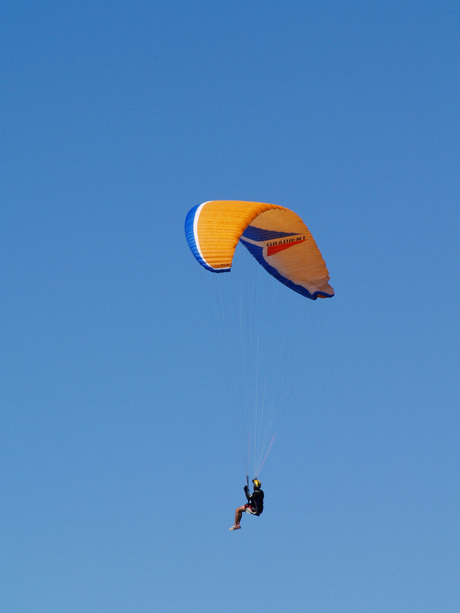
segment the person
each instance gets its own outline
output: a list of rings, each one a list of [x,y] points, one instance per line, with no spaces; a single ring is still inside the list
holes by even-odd
[[[228,530],[236,530],[241,528],[240,522],[242,517],[243,512],[258,516],[263,512],[263,507],[264,493],[261,488],[261,482],[257,479],[253,479],[253,493],[249,494],[249,487],[245,484],[244,490],[247,500],[246,504],[236,509],[235,514],[235,524]]]

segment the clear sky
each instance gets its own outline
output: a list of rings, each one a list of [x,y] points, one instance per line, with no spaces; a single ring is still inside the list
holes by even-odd
[[[233,612],[252,606],[263,612],[362,613],[457,613],[460,600],[459,318],[460,6],[455,2],[175,1],[16,1],[1,8],[0,210],[1,400],[0,610],[6,613]],[[213,358],[203,272],[191,255],[184,238],[183,221],[190,207],[211,199],[254,200],[281,204],[297,211],[311,229],[326,259],[336,297],[308,304],[312,317],[303,322],[287,313],[296,341],[286,359],[305,365],[303,377],[289,380],[300,400],[277,410],[283,425],[261,475],[267,504],[262,518],[244,517],[240,532],[229,532],[235,507],[243,502],[244,473],[218,364]]]

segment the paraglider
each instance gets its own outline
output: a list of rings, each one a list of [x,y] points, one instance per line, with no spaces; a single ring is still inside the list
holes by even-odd
[[[244,487],[244,491],[248,502],[235,510],[235,524],[228,530],[233,531],[241,528],[240,524],[243,512],[256,516],[260,516],[263,511],[263,507],[264,493],[261,488],[261,482],[256,478],[252,480],[253,486],[253,493],[249,494],[249,488],[247,484]]]
[[[276,355],[287,355],[279,350],[276,334],[281,320],[290,322],[291,310],[283,311],[279,301],[265,298],[258,289],[254,290],[260,276],[265,277],[261,267],[278,282],[294,292],[312,300],[334,297],[334,291],[329,282],[329,273],[320,251],[310,231],[301,218],[294,211],[279,205],[255,202],[217,200],[205,202],[192,208],[187,215],[185,223],[186,238],[193,255],[201,266],[212,273],[229,273],[232,269],[236,247],[240,242],[260,266],[249,283],[238,298],[233,291],[219,300],[223,324],[228,323],[229,331],[222,345],[221,358],[228,357],[234,344],[233,366],[240,371],[235,377],[234,388],[241,387],[241,406],[245,405],[247,415],[242,411],[239,425],[241,430],[247,428],[240,441],[242,457],[247,456],[247,464],[245,493],[249,503],[235,510],[235,523],[229,530],[241,529],[240,521],[243,512],[258,516],[263,510],[263,493],[257,476],[253,480],[254,492],[249,495],[249,455],[253,455],[254,466],[252,474],[259,475],[274,439],[269,444],[274,412],[280,400],[285,403],[290,390],[283,389],[282,364],[290,371],[289,359],[279,360]],[[273,360],[276,360],[277,377],[270,377],[270,373]],[[281,395],[276,396],[269,388],[275,384],[281,389]],[[272,323],[265,318],[271,307],[275,317]],[[249,304],[250,293],[255,296],[254,304]],[[233,304],[235,313],[233,320],[231,313]],[[243,451],[245,439],[247,452]],[[255,312],[258,308],[262,316]],[[286,333],[281,340],[286,341]]]

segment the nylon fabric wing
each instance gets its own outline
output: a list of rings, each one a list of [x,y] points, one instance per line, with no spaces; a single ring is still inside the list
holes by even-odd
[[[186,218],[185,231],[188,244],[197,261],[208,270],[214,272],[230,272],[236,246],[240,241],[264,269],[280,282],[296,292],[311,299],[333,297],[334,291],[329,284],[329,274],[325,263],[313,237],[302,219],[293,211],[281,206],[267,203],[219,200],[206,202],[191,209]]]

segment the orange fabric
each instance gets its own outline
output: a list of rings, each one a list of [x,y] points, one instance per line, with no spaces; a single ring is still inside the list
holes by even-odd
[[[281,206],[263,203],[236,201],[213,201],[203,206],[198,220],[197,233],[201,253],[208,264],[217,269],[231,267],[234,251],[242,234],[248,225],[261,213],[270,209],[288,210]]]

